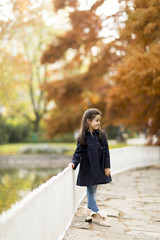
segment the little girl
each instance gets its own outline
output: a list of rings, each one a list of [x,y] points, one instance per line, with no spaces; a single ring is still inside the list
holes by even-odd
[[[76,169],[79,163],[80,163],[79,173],[77,179],[77,186],[87,186],[87,196],[88,200],[87,211],[87,217],[86,221],[96,223],[105,226],[110,226],[110,224],[107,220],[106,214],[98,209],[96,201],[96,190],[98,184],[105,184],[111,182],[110,162],[110,158],[107,139],[105,133],[100,127],[101,115],[101,111],[95,108],[91,108],[84,112],[82,119],[81,126],[77,142],[77,147],[74,153],[72,161],[70,164],[74,170]]]

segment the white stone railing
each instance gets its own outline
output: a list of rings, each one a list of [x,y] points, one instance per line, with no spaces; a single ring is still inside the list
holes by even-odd
[[[85,195],[85,188],[75,186],[76,178],[78,170],[74,171],[68,167],[62,172],[45,183],[38,188],[34,190],[19,202],[12,206],[12,208],[0,215],[0,240],[61,240],[63,237],[71,222],[77,207]],[[113,149],[110,151],[111,159],[112,175],[137,167],[143,167],[158,164],[160,164],[160,147],[126,147],[124,148]]]
[[[58,240],[62,239],[66,231],[69,227],[77,207],[83,198],[85,194],[85,189],[75,186],[77,171],[78,169],[75,171],[68,167],[64,171],[53,177],[49,180],[30,193],[23,199],[12,206],[12,208],[5,212],[0,216],[0,240]]]
[[[111,159],[111,169],[112,175],[131,169],[141,167],[145,167],[157,164],[160,164],[160,147],[152,146],[129,146],[131,147],[126,147],[113,149],[110,151]]]

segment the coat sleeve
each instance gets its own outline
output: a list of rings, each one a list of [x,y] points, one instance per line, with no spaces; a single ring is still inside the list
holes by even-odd
[[[72,162],[75,166],[73,169],[75,170],[80,162],[81,161],[83,148],[80,142],[78,140],[77,145],[77,147],[73,155]]]
[[[104,137],[105,151],[106,149],[105,154],[105,159],[104,164],[105,166],[103,167],[107,168],[111,168],[110,160],[110,156],[108,143],[107,138],[105,133],[104,132]]]

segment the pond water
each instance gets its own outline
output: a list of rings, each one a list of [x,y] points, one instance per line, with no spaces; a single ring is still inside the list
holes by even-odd
[[[57,168],[50,168],[40,169],[36,168],[32,169],[28,169],[24,168],[20,169],[0,169],[0,212],[1,214],[4,210],[5,211],[11,207],[11,205],[18,201],[26,195],[31,191],[36,188],[40,185],[45,182],[53,176],[57,175],[60,172],[64,169],[63,167],[59,167]]]

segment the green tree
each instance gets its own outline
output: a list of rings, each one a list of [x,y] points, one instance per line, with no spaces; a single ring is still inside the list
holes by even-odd
[[[1,64],[1,78],[0,83],[1,89],[0,91],[1,105],[6,107],[7,114],[11,117],[18,117],[23,118],[32,123],[34,131],[38,131],[41,120],[47,111],[47,104],[45,100],[44,91],[41,90],[39,86],[49,78],[47,75],[47,65],[41,65],[40,60],[41,54],[45,46],[50,40],[50,34],[54,32],[53,27],[47,25],[47,20],[44,19],[45,11],[51,18],[51,12],[48,5],[45,2],[37,4],[35,2],[15,0],[17,1],[12,2],[12,7],[11,11],[13,18],[12,22],[8,17],[6,21],[1,21],[1,28],[0,33],[2,38],[0,46],[2,53],[0,60]],[[4,4],[11,4],[11,2],[9,1]]]

